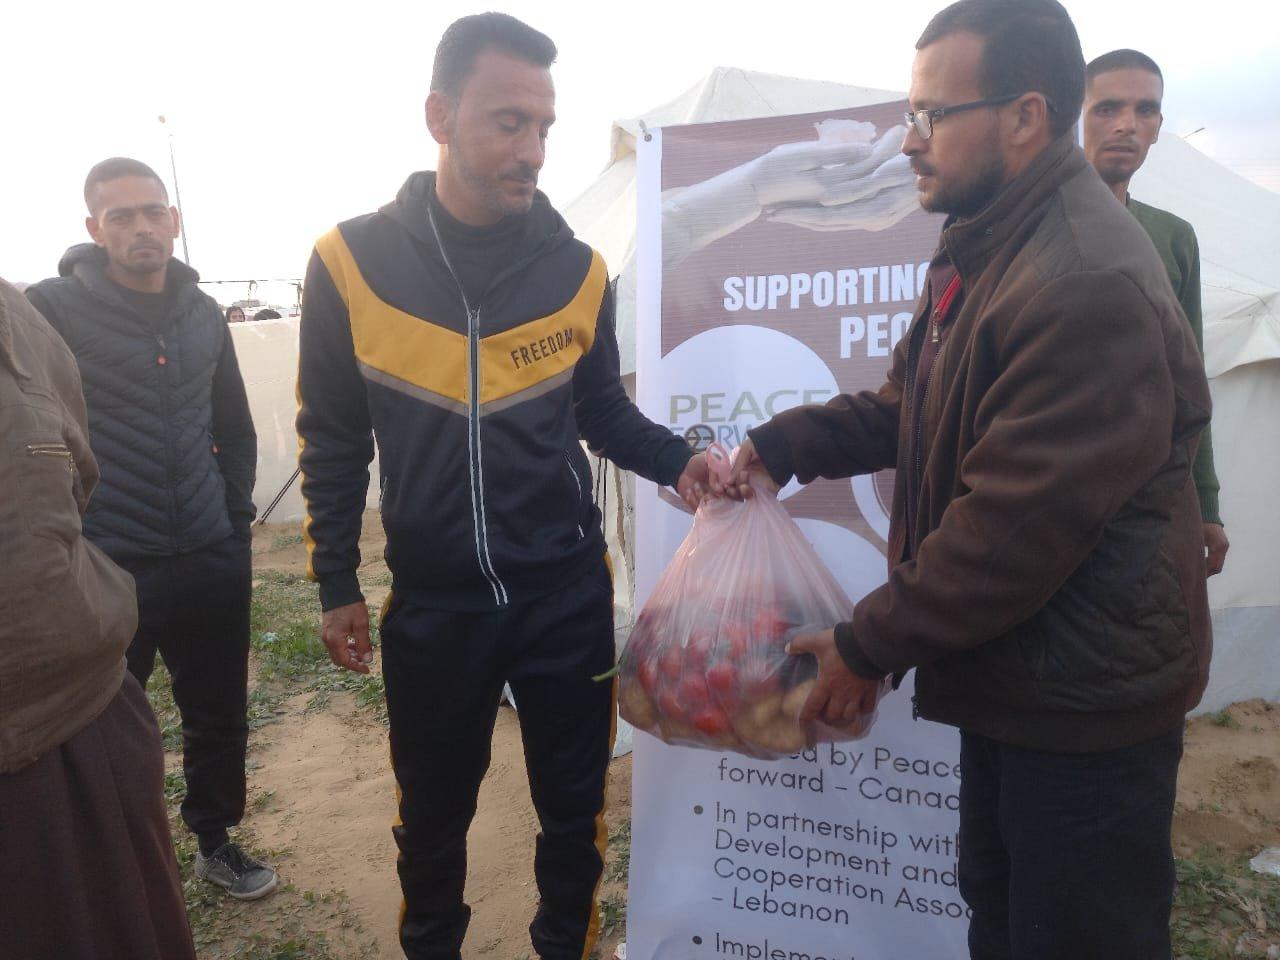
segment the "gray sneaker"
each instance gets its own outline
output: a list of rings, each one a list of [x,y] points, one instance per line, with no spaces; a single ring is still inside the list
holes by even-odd
[[[246,854],[238,845],[232,842],[226,842],[207,858],[197,852],[195,863],[195,876],[225,889],[231,897],[241,900],[254,900],[264,897],[273,891],[278,883],[278,876],[274,870]]]

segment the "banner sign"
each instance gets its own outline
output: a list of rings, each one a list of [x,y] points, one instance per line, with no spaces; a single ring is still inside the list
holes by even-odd
[[[826,113],[654,129],[638,146],[638,399],[646,414],[701,447],[716,439],[729,448],[778,411],[882,385],[894,346],[906,333],[941,222],[919,210],[913,176],[900,153],[904,102]],[[876,727],[863,741],[817,747],[777,762],[666,745],[642,733],[635,740],[628,946],[630,960],[941,960],[966,957],[967,909],[957,889],[958,736],[954,730],[912,718],[910,678],[882,703]],[[884,581],[892,471],[872,476],[789,485],[780,492],[788,509],[854,602]],[[636,495],[636,602],[641,605],[691,525],[690,513],[668,492],[641,484]]]

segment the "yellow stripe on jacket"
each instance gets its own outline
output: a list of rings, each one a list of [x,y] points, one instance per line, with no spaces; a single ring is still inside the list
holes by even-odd
[[[467,337],[385,303],[370,287],[337,227],[320,239],[316,248],[348,310],[356,359],[366,366],[401,381],[461,403],[468,402]],[[604,260],[595,251],[585,279],[570,302],[554,313],[480,339],[480,397],[483,404],[504,400],[567,372],[590,350],[595,338],[597,320],[608,279]]]

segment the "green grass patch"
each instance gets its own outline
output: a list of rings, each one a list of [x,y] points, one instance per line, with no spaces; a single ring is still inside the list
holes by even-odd
[[[300,693],[312,692],[307,709],[321,709],[328,705],[331,695],[338,691],[354,693],[357,707],[369,710],[385,722],[385,690],[380,674],[356,674],[334,666],[320,637],[320,610],[317,587],[301,577],[281,572],[261,572],[256,579],[251,611],[251,656],[257,668],[258,682],[249,695],[249,717],[251,729],[272,722],[283,712],[285,700]],[[375,649],[378,645],[377,611],[370,609],[370,633]]]
[[[629,818],[609,832],[605,874],[605,880],[626,882],[628,878],[631,842],[631,822]]]
[[[1226,857],[1212,848],[1199,849],[1192,857],[1176,861],[1178,882],[1171,925],[1175,960],[1235,960],[1239,957],[1265,957],[1267,943],[1280,942],[1280,885],[1276,879],[1253,873],[1248,865],[1248,857]]]
[[[627,905],[626,893],[619,891],[602,897],[600,901],[601,935],[608,936],[625,932]]]
[[[173,698],[171,679],[162,661],[157,657],[155,667],[147,683],[146,691],[159,725],[165,751],[180,750],[182,743],[181,718]]]
[[[1215,726],[1233,729],[1240,729],[1241,725],[1239,721],[1234,718],[1227,708],[1223,709],[1210,715],[1210,722]]]

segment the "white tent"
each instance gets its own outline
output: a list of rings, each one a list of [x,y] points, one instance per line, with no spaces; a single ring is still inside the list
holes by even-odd
[[[1196,226],[1201,248],[1207,368],[1215,401],[1214,434],[1217,469],[1222,486],[1221,511],[1233,544],[1225,572],[1209,582],[1216,646],[1210,686],[1200,710],[1215,710],[1235,700],[1261,696],[1280,701],[1280,510],[1274,506],[1272,486],[1280,476],[1280,196],[1238,177],[1175,136],[1157,143],[1133,184],[1134,196],[1182,216]],[[564,210],[577,234],[601,251],[618,279],[618,333],[624,374],[635,375],[635,144],[646,128],[846,108],[904,98],[902,93],[756,73],[733,68],[719,68],[682,96],[637,118],[617,121],[612,128],[610,163],[594,184]],[[616,491],[605,525],[616,568],[624,568],[630,585],[629,545],[632,541],[631,478],[613,478]]]
[[[1216,466],[1221,485],[1221,513],[1232,544],[1224,573],[1210,580],[1210,600],[1215,626],[1215,649],[1210,684],[1200,711],[1216,710],[1234,701],[1259,696],[1280,701],[1280,511],[1275,504],[1275,484],[1280,475],[1280,196],[1227,170],[1175,136],[1154,145],[1148,160],[1131,185],[1133,196],[1179,215],[1194,225],[1200,242],[1206,364],[1214,399],[1213,437]]]

